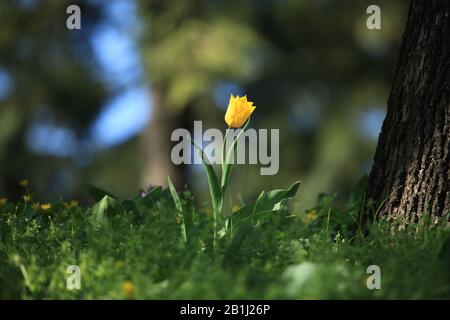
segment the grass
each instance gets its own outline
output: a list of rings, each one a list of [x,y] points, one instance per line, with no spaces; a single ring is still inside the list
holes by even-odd
[[[176,208],[168,189],[149,197],[120,201],[94,190],[97,201],[92,207],[82,207],[74,203],[52,203],[48,206],[32,205],[33,201],[13,203],[0,202],[0,298],[37,299],[331,299],[398,299],[450,298],[450,233],[447,216],[435,223],[424,217],[418,224],[407,225],[404,229],[393,232],[393,226],[381,221],[374,222],[362,233],[359,222],[360,202],[355,195],[344,210],[333,207],[333,197],[321,195],[316,206],[303,213],[290,212],[285,205],[276,213],[259,218],[239,228],[232,228],[214,241],[212,213],[206,208],[199,208],[188,191],[180,195],[183,207],[193,220],[188,241],[182,215]],[[81,272],[81,290],[66,289],[67,269],[68,265],[79,265]],[[369,290],[366,285],[368,265],[378,265],[381,270],[381,290]]]

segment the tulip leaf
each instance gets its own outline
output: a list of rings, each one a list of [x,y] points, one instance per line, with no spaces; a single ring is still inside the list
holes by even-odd
[[[231,173],[231,170],[233,165],[232,160],[234,159],[236,151],[237,146],[237,142],[249,124],[250,120],[251,119],[248,119],[242,130],[239,132],[237,136],[232,143],[226,157],[224,163],[223,161],[222,166],[221,191],[224,196],[227,186],[228,186]],[[224,141],[225,145],[226,141]]]
[[[261,214],[275,212],[279,211],[279,203],[286,199],[290,199],[294,197],[298,190],[300,185],[300,181],[296,181],[289,189],[278,189],[267,192],[259,196],[257,201],[254,201],[236,211],[233,215],[233,223],[235,226],[247,221],[251,221],[253,216],[257,217],[261,217]]]
[[[220,186],[214,169],[206,155],[203,151],[193,140],[188,137],[193,145],[197,150],[201,156],[203,164],[207,174],[208,182],[212,201],[213,209],[215,217],[214,218],[216,224],[217,222],[217,215],[221,212],[223,203],[223,198]]]
[[[255,218],[257,211],[260,200],[261,200],[265,193],[263,190],[258,197],[254,206],[253,205],[252,220],[253,224],[255,222]],[[277,204],[273,207],[276,208],[274,207],[278,205],[279,204]]]
[[[238,228],[241,226],[250,222],[252,222],[253,225],[256,220],[259,220],[265,217],[267,217],[280,211],[278,210],[280,209],[275,209],[271,210],[268,210],[255,212],[255,214],[249,215],[243,218],[235,219],[238,221],[234,223],[234,228]]]

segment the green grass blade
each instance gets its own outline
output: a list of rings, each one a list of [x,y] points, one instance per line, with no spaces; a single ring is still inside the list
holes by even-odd
[[[183,208],[182,203],[170,177],[169,175],[168,177],[168,184],[170,192],[174,201],[176,207],[179,212],[181,213],[183,212]]]
[[[168,183],[169,189],[175,204],[176,209],[177,209],[182,216],[182,230],[183,236],[185,243],[189,243],[190,239],[191,232],[193,228],[193,222],[192,215],[188,212],[185,209],[181,200],[176,190],[170,177],[169,175],[168,177]]]

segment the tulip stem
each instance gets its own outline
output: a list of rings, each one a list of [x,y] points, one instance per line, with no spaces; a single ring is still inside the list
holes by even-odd
[[[227,136],[229,132],[230,129],[230,125],[226,130],[226,132],[224,138],[222,149],[222,172],[224,171],[224,167],[226,160],[226,156],[227,152],[226,147]]]
[[[225,193],[225,190],[221,189],[221,198],[219,206],[214,208],[213,217],[214,238],[214,244],[215,246],[218,221],[219,215],[220,215],[222,211],[223,201]],[[222,149],[222,156],[221,171],[222,175],[225,169],[226,156],[227,152],[226,147],[226,141],[228,133],[230,129],[230,125],[226,130],[226,132],[224,138]]]

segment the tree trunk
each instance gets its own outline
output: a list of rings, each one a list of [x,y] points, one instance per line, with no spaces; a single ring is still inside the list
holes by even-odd
[[[450,0],[411,0],[408,19],[392,89],[388,102],[387,115],[383,125],[374,159],[374,164],[368,180],[367,196],[377,202],[378,215],[391,219],[400,217],[415,223],[422,214],[427,214],[434,218],[438,216],[446,216],[450,209],[450,89]]]
[[[153,106],[150,125],[143,132],[141,141],[142,159],[141,187],[145,189],[154,186],[167,186],[167,177],[170,176],[174,184],[177,188],[183,188],[186,182],[186,165],[174,165],[171,159],[171,154],[172,146],[177,142],[171,142],[171,137],[172,131],[178,128],[186,128],[187,124],[186,114],[188,107],[184,108],[183,111],[177,112],[168,106],[165,101],[163,94],[155,87],[152,92],[153,100]]]

